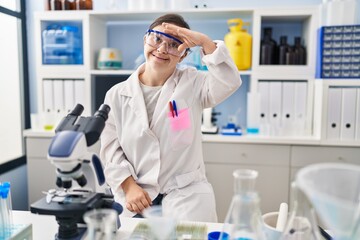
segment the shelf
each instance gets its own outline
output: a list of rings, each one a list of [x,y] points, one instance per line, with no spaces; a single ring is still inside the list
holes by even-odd
[[[91,70],[90,73],[92,75],[130,75],[136,70]]]
[[[67,77],[65,76],[73,77],[77,78],[78,77],[84,76],[84,72],[85,73],[87,68],[83,65],[41,65],[38,70],[41,75],[45,75],[50,76],[54,75],[56,76]]]
[[[238,18],[244,16],[244,15],[249,16],[254,12],[250,9],[215,9],[209,8],[207,9],[190,9],[174,11],[170,11],[172,12],[181,14],[185,18],[191,18],[191,20],[210,20],[208,19],[216,20],[223,19]],[[169,13],[169,10],[165,9],[167,10],[155,11],[121,11],[90,12],[90,17],[94,17],[106,21],[151,21],[163,14]]]
[[[92,75],[130,75],[136,70],[132,70],[128,69],[129,70],[91,70],[90,73]],[[239,71],[239,74],[242,75],[251,75],[252,73],[251,69],[246,71]]]
[[[249,143],[270,144],[293,145],[318,145],[320,144],[320,140],[319,138],[311,137],[295,136],[291,137],[263,136],[257,135],[249,136],[251,135],[235,136],[226,136],[218,134],[213,135],[209,134],[203,134],[203,142],[210,142],[233,143],[245,143],[243,144]]]
[[[261,65],[257,67],[256,66],[256,71],[253,71],[253,73],[260,77],[265,77],[278,78],[280,79],[284,77],[286,78],[303,79],[307,79],[310,77],[315,77],[315,70],[309,66],[303,65]]]
[[[246,29],[252,36],[252,69],[238,72],[244,81],[241,93],[249,91],[258,91],[257,87],[261,81],[307,81],[307,119],[308,133],[314,136],[321,136],[321,132],[314,130],[315,121],[313,112],[314,98],[314,93],[316,36],[318,17],[317,8],[311,7],[291,8],[216,8],[172,10],[170,11],[182,15],[189,23],[193,30],[203,32],[213,39],[223,39],[228,32],[227,20],[233,18],[241,18],[245,22],[249,22],[250,26]],[[150,22],[162,15],[169,13],[169,9],[142,11],[130,11],[116,10],[112,11],[50,12],[37,13],[36,43],[41,43],[41,24],[48,21],[81,21],[83,29],[84,64],[80,66],[59,65],[47,66],[37,63],[37,70],[38,79],[52,78],[69,79],[83,78],[85,83],[85,100],[86,109],[94,110],[103,101],[104,95],[109,88],[118,83],[127,79],[129,75],[135,72],[134,61],[143,51],[143,36]],[[269,26],[274,28],[274,38],[286,33],[292,40],[294,35],[301,36],[308,51],[307,65],[259,65],[260,46],[263,28]],[[321,145],[320,138],[312,137],[252,137],[248,136],[236,137],[213,136],[205,138],[205,141],[215,141],[252,143]],[[105,47],[118,49],[122,52],[123,70],[97,70],[96,66],[99,50]],[[228,100],[228,104],[246,109],[246,100],[238,102],[236,96]],[[41,53],[41,44],[37,44],[37,53]],[[42,98],[39,99],[39,107],[41,110]],[[42,87],[39,83],[39,92],[42,92]],[[228,107],[222,111],[228,114]],[[243,126],[247,120],[241,119]],[[189,62],[192,56],[188,56]]]

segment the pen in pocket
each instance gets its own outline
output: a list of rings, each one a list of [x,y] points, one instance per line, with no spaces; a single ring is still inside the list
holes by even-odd
[[[175,100],[173,100],[173,108],[175,112],[175,114],[178,118],[178,116],[177,108]]]
[[[175,117],[174,113],[174,109],[171,101],[170,100],[169,105],[170,111],[172,115],[173,119]]]

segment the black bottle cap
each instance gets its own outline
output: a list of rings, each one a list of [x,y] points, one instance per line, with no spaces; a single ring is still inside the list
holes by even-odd
[[[287,36],[281,36],[280,39],[280,44],[284,44],[282,45],[287,44]]]
[[[301,43],[301,37],[295,37],[294,40],[295,45],[300,45]]]
[[[264,35],[266,35],[271,36],[272,34],[272,28],[270,27],[265,27],[264,30]]]

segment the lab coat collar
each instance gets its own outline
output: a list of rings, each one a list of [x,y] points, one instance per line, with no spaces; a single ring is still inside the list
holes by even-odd
[[[126,87],[122,89],[119,93],[124,96],[130,97],[129,105],[133,110],[142,123],[145,129],[149,128],[149,124],[146,107],[144,100],[143,94],[140,85],[139,75],[144,69],[146,64],[142,64],[129,78],[126,82]],[[168,102],[170,101],[175,88],[179,81],[179,75],[180,71],[176,68],[174,72],[165,83],[163,87],[153,114],[153,119],[151,123],[150,129],[152,129],[159,120],[161,116],[166,117],[167,108],[163,106],[168,106]]]
[[[135,113],[140,121],[144,129],[145,130],[149,128],[149,124],[146,107],[142,91],[140,86],[139,77],[138,77],[141,70],[144,65],[141,65],[129,78],[126,82],[126,86],[120,93],[120,94],[125,96],[130,97],[129,104],[131,108]]]
[[[176,68],[172,75],[169,78],[165,83],[163,87],[157,103],[154,111],[153,118],[150,127],[151,130],[158,123],[162,116],[163,117],[167,117],[167,113],[169,104],[168,103],[171,99],[179,80],[179,70]]]

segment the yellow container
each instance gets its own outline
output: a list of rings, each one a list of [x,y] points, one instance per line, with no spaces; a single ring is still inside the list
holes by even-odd
[[[244,24],[242,19],[229,19],[227,23],[229,27],[230,33],[226,34],[224,40],[227,47],[233,60],[237,66],[238,70],[246,70],[251,68],[252,46],[252,37],[246,30],[242,28]]]

